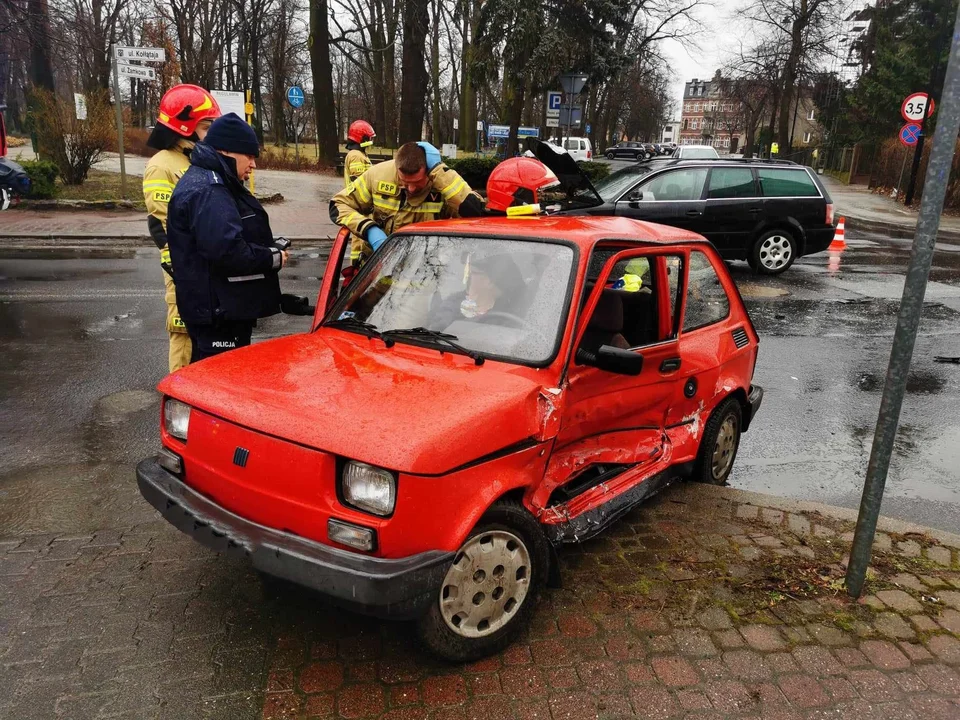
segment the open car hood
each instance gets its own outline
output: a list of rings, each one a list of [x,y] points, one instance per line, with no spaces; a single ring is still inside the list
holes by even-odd
[[[556,174],[560,182],[559,193],[548,194],[547,200],[541,202],[544,211],[551,213],[566,210],[595,207],[603,204],[603,200],[592,184],[589,178],[582,170],[572,156],[563,149],[533,137],[525,138],[525,150]]]

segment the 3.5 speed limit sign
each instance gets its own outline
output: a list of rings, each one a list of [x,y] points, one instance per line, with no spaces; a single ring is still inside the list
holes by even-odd
[[[908,122],[917,122],[923,120],[925,113],[927,118],[933,115],[935,107],[934,101],[928,97],[927,93],[913,93],[904,100],[901,109],[902,117]]]

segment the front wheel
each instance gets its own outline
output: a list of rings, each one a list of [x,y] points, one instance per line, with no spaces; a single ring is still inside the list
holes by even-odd
[[[730,396],[718,406],[712,414],[704,431],[692,480],[706,484],[725,485],[733,467],[740,441],[742,424],[742,409],[738,400]]]
[[[614,160],[615,158],[615,154],[611,152],[607,152],[609,153],[606,153],[606,158],[609,160]]]
[[[518,503],[500,500],[490,508],[458,551],[439,589],[436,599],[417,626],[421,640],[436,655],[453,662],[466,662],[487,656],[504,649],[529,622],[539,595],[546,583],[550,558],[547,541],[535,519]]]
[[[749,255],[751,267],[761,274],[775,275],[786,271],[793,263],[797,255],[797,244],[792,234],[786,231],[779,229],[765,232],[754,244]]]

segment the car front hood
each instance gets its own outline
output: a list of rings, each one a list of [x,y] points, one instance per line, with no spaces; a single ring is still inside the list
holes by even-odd
[[[567,210],[575,208],[580,209],[602,205],[604,201],[594,187],[588,177],[569,153],[560,148],[534,138],[528,137],[525,141],[526,150],[555,173],[560,182],[560,187],[567,196],[560,209]]]
[[[521,368],[490,361],[479,367],[463,356],[399,344],[387,350],[381,341],[337,330],[322,329],[317,332],[286,337],[231,351],[188,367],[162,380],[158,390],[225,420],[296,443],[396,471],[420,474],[439,474],[538,435],[541,427],[538,401],[541,385],[513,372]]]

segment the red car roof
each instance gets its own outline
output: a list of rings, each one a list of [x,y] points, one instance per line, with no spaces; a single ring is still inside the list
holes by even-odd
[[[509,217],[486,217],[466,219],[434,221],[407,226],[396,232],[409,234],[428,233],[449,233],[494,236],[517,236],[530,235],[542,238],[563,240],[576,242],[584,249],[589,249],[598,242],[606,240],[630,240],[645,243],[666,244],[696,242],[707,242],[702,236],[688,230],[626,218],[607,216],[565,216]]]

